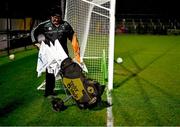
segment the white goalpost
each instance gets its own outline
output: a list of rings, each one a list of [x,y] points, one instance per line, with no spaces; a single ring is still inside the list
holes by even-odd
[[[113,70],[114,48],[114,39],[115,17],[115,0],[66,0],[66,7],[65,20],[69,22],[73,27],[73,28],[78,35],[78,39],[80,43],[80,50],[81,56],[86,65],[88,69],[88,72],[87,77],[94,79],[98,81],[103,84],[108,84],[108,89],[111,90],[113,89]]]

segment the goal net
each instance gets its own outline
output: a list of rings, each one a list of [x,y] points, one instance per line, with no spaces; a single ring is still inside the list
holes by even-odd
[[[114,20],[115,0],[66,0],[66,7],[65,20],[69,22],[72,26],[75,32],[77,32],[80,45],[80,53],[82,58],[88,69],[87,77],[91,78],[96,80],[102,84],[108,84],[108,88],[112,90],[113,79],[113,75],[114,43]]]

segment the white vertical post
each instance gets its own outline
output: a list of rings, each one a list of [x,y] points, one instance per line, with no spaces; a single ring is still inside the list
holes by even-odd
[[[110,25],[109,40],[109,57],[108,64],[109,62],[108,67],[109,65],[108,70],[109,68],[108,73],[108,90],[112,90],[113,88],[113,77],[114,61],[114,44],[115,28],[115,8],[116,0],[111,0],[110,5],[110,13],[109,11],[110,15]]]
[[[65,9],[64,20],[67,21],[67,9],[69,2],[68,4],[68,0],[66,0],[65,7]]]
[[[81,59],[85,58],[84,57],[86,47],[89,33],[90,23],[91,19],[92,11],[94,7],[94,5],[90,5],[89,9],[88,13],[89,11],[86,23],[86,26],[84,30],[84,34],[82,35],[84,35],[82,39],[82,42],[80,47],[80,51]]]

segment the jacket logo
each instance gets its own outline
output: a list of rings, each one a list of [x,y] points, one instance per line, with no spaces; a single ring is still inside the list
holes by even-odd
[[[52,30],[52,27],[49,27],[48,30]]]

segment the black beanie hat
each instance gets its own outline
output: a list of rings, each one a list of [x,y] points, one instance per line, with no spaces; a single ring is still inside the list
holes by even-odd
[[[56,8],[51,8],[49,12],[49,15],[52,16],[62,16],[62,12],[60,7]]]

